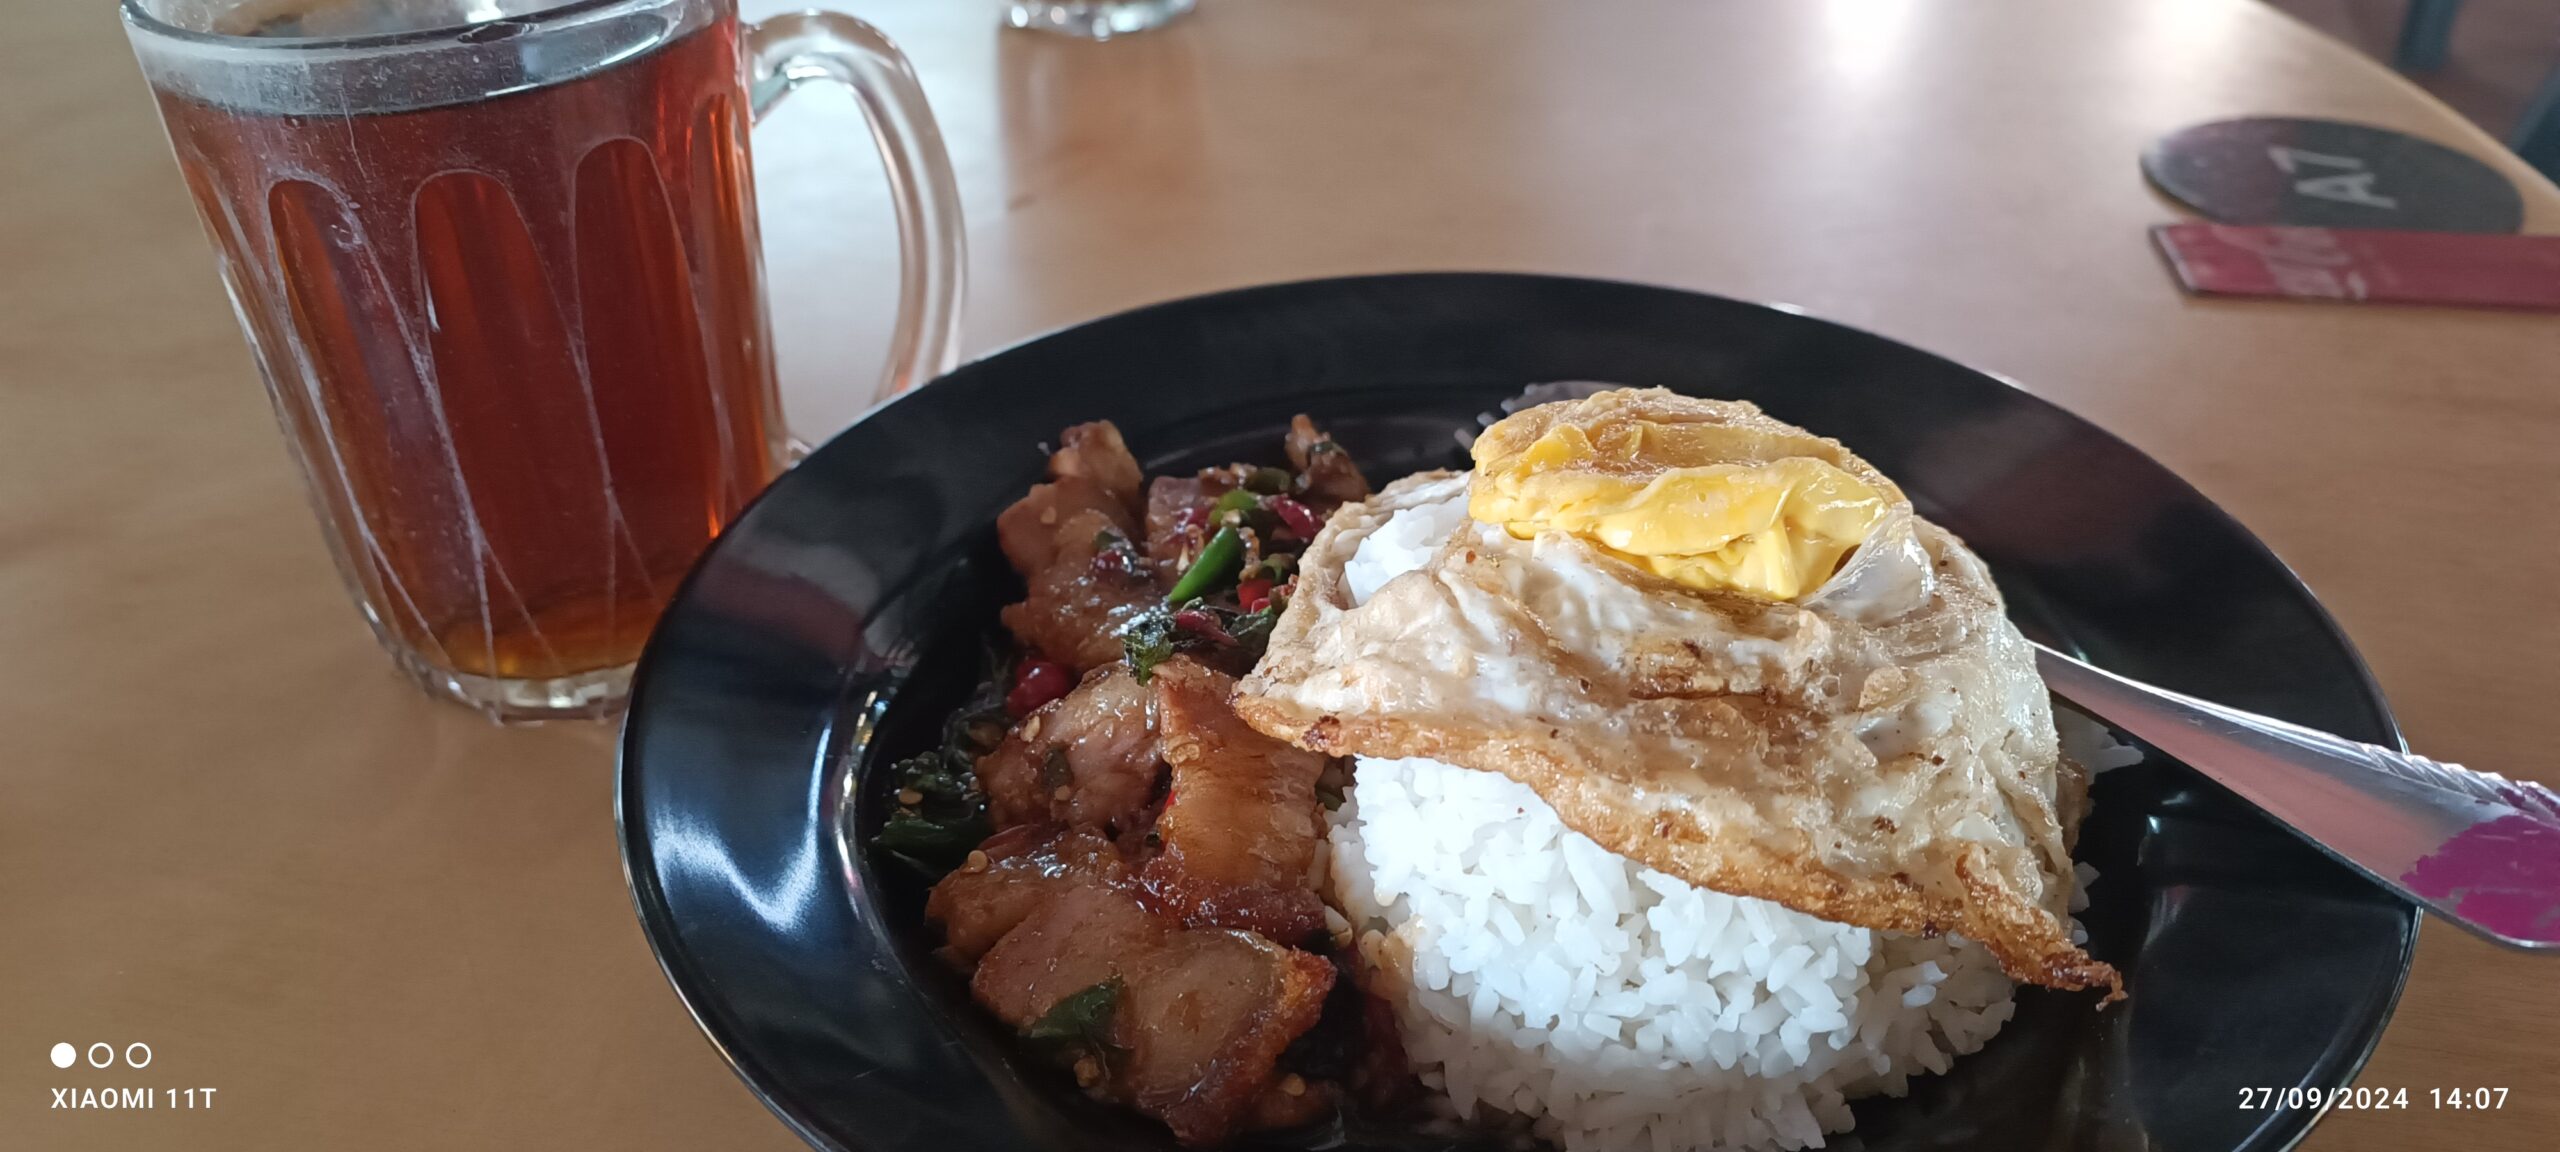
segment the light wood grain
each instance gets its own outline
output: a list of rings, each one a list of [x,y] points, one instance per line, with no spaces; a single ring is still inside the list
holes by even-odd
[[[2560,669],[2560,319],[2495,313],[2190,302],[2174,292],[2141,230],[2176,214],[2139,180],[2138,150],[2171,128],[2237,113],[2316,113],[2402,127],[2489,157],[2493,142],[2390,74],[2247,0],[1801,0],[1797,3],[1467,0],[1214,0],[1173,32],[1093,47],[994,31],[993,4],[908,0],[860,6],[913,51],[956,154],[973,245],[968,345],[978,351],[1125,306],[1248,282],[1382,270],[1507,269],[1617,276],[1792,303],[2016,378],[2160,456],[2266,537],[2321,592],[2372,661],[2416,746],[2435,755],[2553,780],[2546,695]],[[333,578],[108,4],[13,7],[0,48],[0,506],[0,1145],[42,1148],[791,1148],[698,1034],[647,955],[615,863],[607,731],[577,726],[504,731],[417,695],[375,650]],[[2504,954],[2431,926],[2398,1016],[2362,1082],[2412,1089],[2416,1112],[2333,1116],[2307,1146],[2327,1152],[2454,1146],[2525,1152],[2560,1130],[2560,965]],[[848,104],[812,93],[758,135],[767,241],[788,393],[804,434],[841,426],[877,358],[892,267],[885,209]],[[220,1089],[211,1113],[51,1113],[44,1087],[108,1083]],[[154,1046],[147,1075],[54,1072],[43,1051],[98,1040]],[[2508,1086],[2501,1114],[2430,1113],[2427,1087]],[[2502,160],[2527,191],[2529,228],[2560,231],[2560,192]]]

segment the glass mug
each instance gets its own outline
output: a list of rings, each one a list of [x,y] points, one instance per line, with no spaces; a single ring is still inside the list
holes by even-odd
[[[732,0],[124,0],[124,22],[342,575],[383,647],[426,688],[504,720],[604,714],[620,704],[642,642],[675,585],[710,539],[800,451],[782,426],[766,315],[747,139],[749,127],[797,84],[822,78],[851,87],[867,116],[891,183],[903,256],[899,312],[879,397],[927,379],[953,363],[962,266],[958,200],[948,158],[911,68],[878,30],[843,15],[801,12],[742,28]]]

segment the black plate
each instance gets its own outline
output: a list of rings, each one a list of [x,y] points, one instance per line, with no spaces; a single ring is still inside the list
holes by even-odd
[[[2108,433],[1997,379],[1886,339],[1771,308],[1643,285],[1515,275],[1441,274],[1330,280],[1224,292],[1101,319],[995,354],[870,414],[779,481],[709,552],[668,611],[642,662],[624,738],[617,800],[634,902],[668,977],[714,1043],[778,1116],[819,1148],[881,1150],[1170,1148],[1163,1130],[1084,1103],[1042,1071],[1014,1067],[1003,1039],[926,951],[914,882],[857,847],[885,813],[871,768],[922,747],[969,677],[974,640],[1017,586],[993,548],[992,518],[1039,476],[1042,442],[1073,421],[1114,419],[1150,471],[1273,456],[1290,413],[1315,413],[1378,479],[1460,460],[1452,432],[1531,381],[1599,379],[1757,401],[1774,415],[1846,441],[1988,559],[2026,630],[2138,678],[2369,741],[2397,745],[2397,730],[2355,652],[2313,598],[2263,545],[2184,482]],[[2133,999],[2100,1014],[2087,996],[2022,992],[2019,1017],[1985,1050],[1898,1100],[1870,1101],[1837,1149],[2281,1149],[2300,1139],[2320,1109],[2285,1106],[2285,1089],[2349,1083],[2384,1028],[2412,956],[2417,916],[2186,769],[2156,760],[2102,777],[2079,853],[2103,871],[2087,921],[2096,954],[2126,970]],[[2275,1089],[2273,1107],[2248,1108],[2246,1089]],[[1393,1141],[1350,1132],[1350,1146]]]

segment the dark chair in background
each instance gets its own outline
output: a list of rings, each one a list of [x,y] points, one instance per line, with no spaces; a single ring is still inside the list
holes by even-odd
[[[2560,68],[2555,68],[2522,114],[2510,144],[2520,156],[2548,176],[2560,181]]]
[[[2462,0],[2410,0],[2399,35],[2393,62],[2395,67],[2405,72],[2428,72],[2443,66],[2448,50],[2452,28]]]
[[[2461,0],[2410,0],[2394,55],[2394,66],[2405,72],[2428,72],[2443,66]],[[2555,68],[2525,107],[2509,138],[2510,145],[2522,158],[2547,175],[2560,181],[2560,68]]]

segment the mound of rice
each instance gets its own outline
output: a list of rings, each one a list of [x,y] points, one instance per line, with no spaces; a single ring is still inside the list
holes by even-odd
[[[1443,1093],[1459,1120],[1500,1121],[1509,1112],[1567,1152],[1821,1147],[1824,1134],[1851,1127],[1846,1101],[1872,1093],[1903,1094],[1911,1074],[1944,1072],[1954,1057],[1980,1049],[2013,1014],[2012,987],[1985,951],[1958,938],[1919,939],[1818,920],[1773,903],[1700,889],[1617,856],[1567,828],[1533,791],[1505,777],[1425,760],[1358,760],[1347,801],[1332,815],[1330,876],[1363,958],[1367,985],[1396,1004],[1404,1046],[1426,1085]]]

